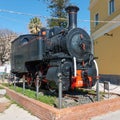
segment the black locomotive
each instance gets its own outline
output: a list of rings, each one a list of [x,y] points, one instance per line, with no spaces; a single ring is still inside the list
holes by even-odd
[[[94,61],[94,57],[91,51],[92,51],[92,47],[91,40],[88,34],[83,29],[79,28],[77,28],[77,12],[79,8],[75,6],[69,6],[65,9],[68,14],[68,27],[66,28],[59,27],[57,26],[50,29],[44,28],[43,27],[39,33],[40,34],[32,34],[22,35],[20,36],[12,42],[11,64],[12,70],[11,70],[16,76],[20,78],[24,75],[27,81],[28,85],[32,85],[34,82],[36,85],[36,79],[39,78],[39,83],[46,83],[49,87],[50,89],[57,88],[58,84],[58,80],[60,79],[62,80],[63,90],[67,90],[71,88],[74,89],[74,88],[85,87],[91,87],[95,84],[96,80],[96,69]]]

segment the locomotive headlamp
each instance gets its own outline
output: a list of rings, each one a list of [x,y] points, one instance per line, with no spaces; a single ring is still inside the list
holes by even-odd
[[[46,36],[46,31],[42,31],[41,34],[42,36]]]
[[[47,35],[47,31],[46,28],[41,28],[41,36],[43,36],[43,37]]]

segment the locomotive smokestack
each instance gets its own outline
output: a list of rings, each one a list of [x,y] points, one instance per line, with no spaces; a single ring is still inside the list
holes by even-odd
[[[68,29],[72,29],[77,27],[77,13],[79,9],[77,6],[69,6],[65,9],[68,14]]]

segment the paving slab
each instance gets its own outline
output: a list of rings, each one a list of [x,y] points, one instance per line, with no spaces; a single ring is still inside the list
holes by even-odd
[[[112,93],[119,94],[120,96],[120,85],[110,84],[109,87],[109,92]],[[104,83],[99,83],[99,90],[103,92],[104,90]],[[96,84],[92,89],[96,90]],[[105,92],[108,92],[106,89]]]
[[[106,114],[92,118],[91,120],[120,120],[120,110],[114,112],[110,112]],[[109,88],[109,92],[111,93],[117,94],[120,95],[120,85],[110,84]],[[99,90],[103,92],[104,90],[104,83],[99,83]],[[114,98],[116,96],[114,95],[110,95],[110,99]],[[96,86],[94,86],[93,89],[96,89]],[[104,91],[108,92],[107,90]]]
[[[9,107],[11,103],[10,100],[2,96],[0,96],[0,113],[5,112],[3,111]]]
[[[90,120],[120,120],[120,110],[117,111],[113,112],[111,112],[107,113],[107,114],[95,117]]]
[[[2,113],[0,113],[0,120],[40,120],[40,119],[32,115],[27,111],[22,108],[21,108],[15,104],[12,104],[11,106]]]
[[[4,103],[10,102],[10,100],[5,97],[0,97],[0,102],[1,104]]]
[[[8,99],[5,97],[0,97],[0,120],[40,120],[40,119],[36,117],[27,111],[22,108],[16,104],[12,104],[12,102]]]

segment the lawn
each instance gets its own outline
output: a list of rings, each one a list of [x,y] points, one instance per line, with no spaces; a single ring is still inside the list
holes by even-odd
[[[21,87],[17,87],[19,86],[14,87],[14,85],[2,84],[3,85],[17,92],[29,97],[30,98],[32,98],[42,102],[48,104],[52,106],[54,106],[57,98],[56,96],[47,95],[41,94],[38,95],[38,97],[36,97],[36,91],[28,89],[23,90],[23,88]]]

